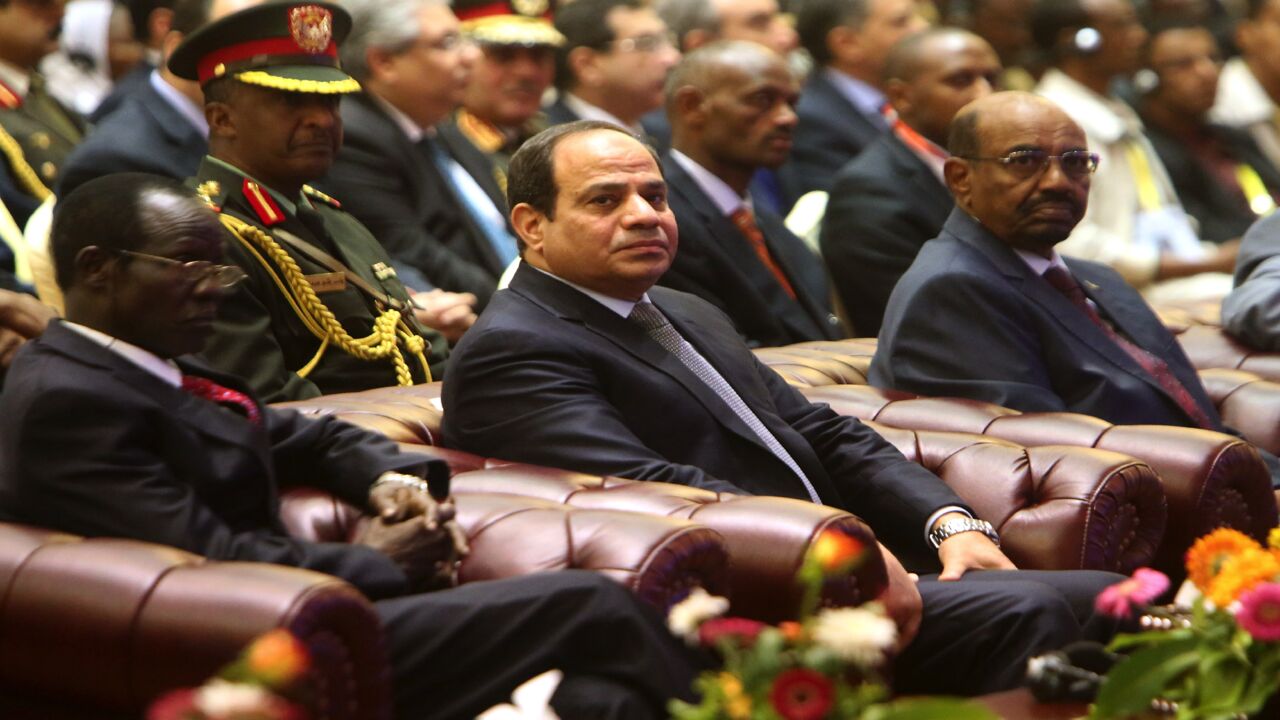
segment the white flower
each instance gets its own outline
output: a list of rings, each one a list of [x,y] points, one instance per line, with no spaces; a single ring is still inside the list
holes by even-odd
[[[704,588],[696,587],[686,598],[675,605],[669,610],[667,624],[672,633],[683,638],[691,645],[696,645],[698,640],[698,629],[701,624],[710,619],[724,614],[729,609],[729,602],[726,598],[710,595]]]
[[[817,644],[828,649],[844,660],[865,669],[874,667],[883,660],[885,652],[893,647],[896,641],[897,631],[895,623],[886,616],[878,604],[870,603],[862,607],[821,610],[815,618],[812,637]]]
[[[230,682],[220,679],[213,679],[198,689],[194,704],[197,709],[205,715],[214,718],[236,717],[242,714],[259,713],[272,705],[274,699],[270,692],[260,686]]]

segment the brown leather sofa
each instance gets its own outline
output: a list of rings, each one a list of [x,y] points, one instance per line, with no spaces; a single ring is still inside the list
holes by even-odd
[[[28,526],[0,523],[0,715],[4,720],[137,717],[149,701],[170,688],[199,685],[260,633],[279,626],[289,629],[309,647],[317,671],[317,719],[372,720],[390,717],[389,672],[378,616],[361,593],[337,578],[304,570],[260,563],[215,562],[169,547],[117,539],[85,539]],[[727,551],[719,534],[691,521],[604,510],[578,509],[534,498],[476,493],[458,497],[458,518],[473,548],[459,570],[463,583],[570,567],[592,569],[613,577],[659,608],[666,608],[697,584],[716,594],[727,591]],[[321,492],[293,490],[286,494],[282,514],[290,531],[302,538],[343,541],[352,538],[363,521],[357,512]],[[878,594],[885,570],[870,563],[862,589]]]
[[[934,471],[1001,529],[1009,553],[1026,568],[1094,568],[1126,572],[1151,561],[1165,529],[1165,502],[1156,475],[1145,464],[1120,455],[1075,447],[1027,449],[1006,441],[973,435],[876,427],[911,459]],[[307,412],[334,413],[350,421],[384,432],[409,447],[449,460],[455,470],[454,487],[461,494],[476,489],[534,495],[574,505],[604,506],[688,517],[717,530],[726,539],[732,562],[731,597],[762,617],[772,617],[784,599],[778,596],[781,578],[792,578],[804,548],[832,513],[847,514],[807,503],[770,498],[717,498],[713,493],[660,483],[637,483],[506,463],[427,445],[439,434],[438,384],[323,397],[292,405]],[[780,554],[778,538],[786,536],[796,543]]]
[[[1261,539],[1278,522],[1268,471],[1250,444],[1227,434],[1195,429],[1147,425],[1119,426],[1088,416],[1072,413],[1022,413],[989,403],[953,398],[929,398],[857,385],[800,388],[810,400],[828,403],[838,412],[892,427],[969,432],[1008,440],[1028,447],[1072,445],[1110,451],[1142,459],[1159,473],[1168,502],[1168,529],[1155,559],[1156,566],[1167,572],[1180,573],[1183,553],[1196,538],[1219,526],[1235,527]]]

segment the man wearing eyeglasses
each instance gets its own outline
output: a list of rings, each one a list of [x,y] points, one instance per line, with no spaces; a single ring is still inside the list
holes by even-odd
[[[1027,93],[998,93],[966,105],[952,123],[944,175],[957,204],[938,237],[928,242],[891,294],[869,378],[873,385],[928,395],[969,397],[1024,411],[1069,411],[1092,415],[1117,424],[1163,424],[1223,431],[1222,423],[1185,354],[1139,293],[1106,265],[1060,256],[1054,246],[1066,239],[1085,214],[1097,156],[1089,151],[1084,132],[1053,102]]]
[[[556,12],[555,25],[567,40],[557,53],[556,87],[560,96],[546,111],[549,124],[554,125],[585,119],[611,122],[643,135],[647,134],[641,124],[642,117],[663,105],[665,79],[680,58],[680,52],[666,25],[655,11],[639,0],[576,0]]]

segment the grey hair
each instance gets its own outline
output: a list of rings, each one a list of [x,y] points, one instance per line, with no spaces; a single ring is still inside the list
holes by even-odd
[[[405,50],[418,39],[421,29],[418,15],[424,7],[449,6],[448,0],[336,0],[352,15],[352,30],[340,48],[340,58],[345,71],[361,82],[369,77],[367,55],[368,49],[375,48],[395,52]]]
[[[676,35],[683,51],[686,35],[695,30],[702,30],[714,36],[718,36],[721,28],[721,21],[710,0],[656,0],[652,6],[670,30]]]

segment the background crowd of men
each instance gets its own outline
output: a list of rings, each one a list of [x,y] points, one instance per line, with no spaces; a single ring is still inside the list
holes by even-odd
[[[444,379],[444,442],[479,454],[609,475],[811,500],[857,512],[878,532],[893,573],[939,574],[896,586],[895,609],[924,623],[898,659],[900,690],[974,693],[1015,686],[1031,653],[1111,631],[1092,618],[1091,597],[1116,578],[1100,573],[1015,571],[989,522],[859,422],[809,403],[751,356],[749,348],[878,335],[871,384],[928,395],[971,397],[1026,411],[1073,410],[1116,423],[1168,424],[1230,433],[1154,305],[1222,302],[1224,327],[1258,348],[1280,350],[1280,226],[1280,0],[511,0],[269,0],[0,0],[0,364],[50,326],[12,368],[0,399],[0,518],[164,542],[210,554],[309,565],[313,548],[282,550],[276,521],[185,489],[191,457],[232,458],[265,453],[264,430],[294,458],[298,445],[376,466],[334,487],[381,512],[386,472],[421,471],[375,438],[304,427],[260,404]],[[616,680],[635,696],[616,716],[660,708],[695,662],[653,635],[652,618],[587,580],[518,587],[550,608],[577,592],[600,604],[551,655],[580,652],[606,667],[617,658],[585,641],[594,623],[622,625],[670,675],[620,663]],[[132,394],[189,392],[187,376],[237,408],[189,407],[243,442],[225,454],[191,435],[142,464],[132,446],[161,412]],[[417,598],[424,585],[406,547],[375,535],[363,543],[394,559],[392,590],[365,588],[364,563],[328,569],[380,597]],[[380,607],[400,648],[450,623],[476,622],[411,603]],[[120,508],[90,512],[76,483],[102,469],[103,456],[149,468],[145,477],[112,472]],[[402,716],[429,691],[405,682],[444,645],[395,659]],[[458,690],[458,716],[502,699],[503,682]],[[127,520],[160,493],[156,514],[199,514],[198,526]],[[603,695],[582,662],[583,685],[564,707],[596,707]],[[510,618],[494,591],[470,590],[472,608]],[[458,553],[433,520],[429,556]],[[117,432],[100,432],[106,406],[121,407]],[[55,421],[85,402],[87,425]],[[534,653],[508,679],[552,660]],[[65,443],[79,450],[55,457],[38,452]],[[271,503],[272,485],[245,488]],[[414,495],[415,516],[435,501]]]

